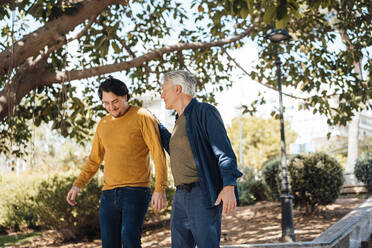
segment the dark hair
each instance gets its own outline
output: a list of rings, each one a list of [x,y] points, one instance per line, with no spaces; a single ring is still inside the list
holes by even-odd
[[[100,84],[99,88],[98,89],[98,94],[101,100],[102,100],[102,91],[109,92],[111,92],[118,96],[123,96],[127,95],[127,101],[129,101],[130,97],[128,89],[125,83],[117,79],[110,77]]]

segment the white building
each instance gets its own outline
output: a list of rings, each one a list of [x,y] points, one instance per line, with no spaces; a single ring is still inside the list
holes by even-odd
[[[347,143],[348,131],[348,126],[328,126],[326,117],[317,113],[313,114],[313,111],[298,110],[298,103],[292,102],[287,107],[284,116],[285,120],[291,123],[291,128],[299,135],[295,143],[290,145],[290,153],[292,154],[314,152],[320,149],[330,141],[339,141],[341,144],[343,139]],[[363,140],[367,137],[372,137],[372,111],[367,111],[367,110],[360,113],[359,129],[359,140]],[[346,143],[344,147],[339,150],[346,152],[347,148]],[[327,138],[328,133],[330,133],[330,139]]]

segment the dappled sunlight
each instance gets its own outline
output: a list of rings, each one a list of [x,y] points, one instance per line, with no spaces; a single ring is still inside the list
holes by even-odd
[[[264,227],[261,229],[269,233],[268,231],[275,229],[277,229],[277,227],[275,226],[267,226],[269,227]]]
[[[171,243],[170,231],[169,228],[163,228],[160,230],[156,230],[156,232],[148,231],[145,233],[144,234],[142,240],[142,246],[145,247],[169,247]]]
[[[231,214],[223,218],[221,244],[240,244],[269,243],[280,242],[281,234],[281,210],[279,202],[262,202],[251,206],[239,207]],[[354,198],[350,199],[340,199],[334,204],[320,207],[318,211],[309,216],[304,215],[303,213],[296,209],[293,210],[296,240],[299,241],[311,241],[340,219],[354,208],[358,206],[364,200],[359,198]]]

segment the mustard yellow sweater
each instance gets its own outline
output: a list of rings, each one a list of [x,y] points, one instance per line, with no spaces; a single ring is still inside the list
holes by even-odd
[[[81,172],[77,179],[75,180],[74,185],[80,188],[85,186],[97,172],[103,160],[104,162],[103,190],[107,190],[125,186],[146,187],[150,187],[150,150],[155,166],[155,192],[164,192],[167,182],[167,169],[165,155],[161,144],[159,131],[157,122],[150,112],[143,108],[131,106],[127,113],[120,117],[115,118],[109,114],[101,119],[96,130],[90,155]]]

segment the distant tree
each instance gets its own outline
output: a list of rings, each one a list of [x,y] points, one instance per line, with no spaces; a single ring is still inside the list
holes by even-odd
[[[266,119],[259,117],[242,117],[242,139],[243,147],[242,151],[243,157],[243,161],[240,161],[239,153],[240,145],[240,117],[237,117],[232,120],[231,124],[227,129],[233,148],[237,156],[239,165],[248,166],[258,171],[260,170],[263,163],[264,162],[281,154],[280,145],[280,128],[279,121],[272,118]],[[285,125],[285,130],[287,150],[289,151],[289,144],[294,143],[298,134],[290,130],[290,124],[286,122]]]

